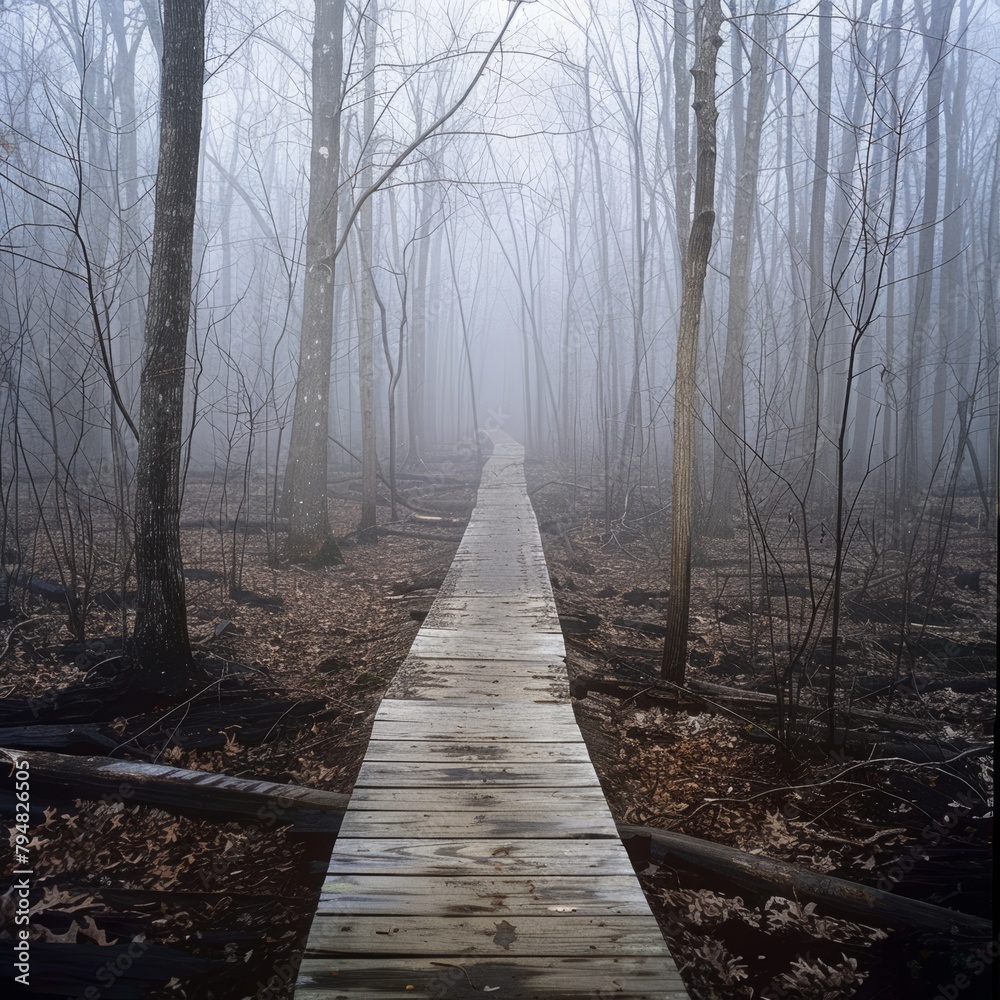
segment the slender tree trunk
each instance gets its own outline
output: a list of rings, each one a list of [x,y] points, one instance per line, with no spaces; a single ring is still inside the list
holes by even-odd
[[[561,422],[561,457],[566,460],[575,423],[574,417],[576,408],[575,381],[573,377],[581,347],[581,332],[577,326],[576,304],[575,299],[580,260],[578,218],[582,190],[581,158],[574,158],[572,189],[568,214],[565,218],[565,256],[566,284],[563,315],[563,330],[560,373],[559,412],[558,417]]]
[[[908,531],[915,512],[920,479],[922,416],[920,402],[922,379],[931,319],[931,295],[940,192],[940,119],[946,39],[954,0],[943,0],[925,5],[926,0],[921,0],[916,9],[920,20],[928,62],[928,77],[926,91],[925,160],[925,177],[918,249],[917,271],[913,285],[910,331],[910,355],[907,364],[899,506],[900,514],[896,522],[899,529]]]
[[[747,119],[734,208],[732,246],[730,259],[726,343],[719,404],[719,416],[716,423],[713,471],[712,508],[708,522],[712,534],[728,537],[733,533],[729,520],[736,507],[739,469],[738,452],[742,434],[744,345],[752,254],[753,225],[756,212],[760,141],[767,102],[769,66],[769,16],[773,0],[760,0],[753,21],[753,46],[751,57]]]
[[[664,646],[662,670],[664,678],[675,683],[684,683],[690,598],[691,550],[693,519],[693,488],[695,465],[695,414],[697,398],[695,381],[699,322],[702,308],[705,279],[715,223],[716,108],[715,82],[718,51],[722,44],[721,27],[723,18],[719,0],[707,0],[701,7],[702,29],[697,58],[692,71],[694,78],[694,106],[697,128],[697,149],[694,215],[684,260],[681,311],[678,336],[674,421],[674,444],[671,493],[672,506],[671,565],[670,590],[666,613],[667,634]]]
[[[420,201],[420,212],[417,233],[418,242],[415,255],[415,274],[411,282],[410,333],[408,348],[407,389],[408,419],[408,453],[405,460],[406,464],[421,461],[425,432],[426,330],[428,273],[429,269],[430,242],[433,238],[431,215],[433,204],[433,186],[425,183]]]
[[[377,510],[377,453],[374,390],[374,299],[371,272],[374,248],[372,203],[369,198],[359,214],[362,290],[358,337],[358,343],[362,445],[362,495],[359,537],[373,540],[376,536]],[[375,69],[378,21],[377,0],[369,0],[364,13],[364,96],[361,186],[366,191],[372,183],[372,145],[374,141]]]
[[[155,201],[153,250],[145,330],[144,361],[141,378],[139,436],[135,501],[135,558],[137,587],[135,627],[126,647],[126,663],[136,674],[139,685],[161,691],[187,687],[194,672],[188,633],[180,540],[180,470],[187,335],[189,323],[193,240],[201,132],[204,70],[204,8],[202,0],[163,0],[163,52],[160,103],[160,142]]]
[[[689,103],[691,98],[691,78],[687,64],[688,34],[688,0],[673,0],[673,18],[674,36],[672,64],[674,84],[674,176],[676,231],[682,258],[685,252],[691,225],[691,195],[692,183],[690,157]]]
[[[806,459],[817,459],[825,444],[822,438],[823,387],[822,374],[828,298],[826,291],[827,280],[825,258],[826,208],[830,153],[830,123],[832,99],[832,0],[819,0],[819,43],[818,86],[809,237],[809,332],[806,398],[802,426],[805,433]]]
[[[289,558],[326,564],[343,561],[329,528],[327,490],[330,383],[335,297],[335,251],[337,232],[343,42],[344,0],[315,0],[315,21],[312,56],[312,139],[303,308],[294,412],[285,482],[285,504],[289,519],[287,551]]]
[[[986,343],[986,382],[988,397],[987,411],[989,450],[987,481],[987,491],[992,509],[992,519],[997,518],[998,468],[1000,457],[998,431],[998,418],[1000,414],[1000,390],[998,384],[998,305],[997,285],[1000,274],[1000,133],[994,145],[992,162],[989,169],[992,176],[991,192],[987,218],[987,231],[985,235],[984,272],[985,295],[984,320]]]
[[[957,52],[949,82],[948,92],[943,99],[945,151],[945,182],[944,186],[940,282],[937,309],[937,352],[931,421],[932,455],[942,454],[944,447],[949,374],[955,369],[964,346],[966,330],[962,320],[966,296],[963,286],[963,238],[965,206],[970,196],[968,183],[972,173],[968,164],[959,160],[966,128],[965,114],[969,59],[967,47],[961,46]],[[968,3],[964,0],[960,5],[958,37],[965,37],[968,25]]]
[[[882,436],[882,460],[888,473],[890,459],[895,456],[899,414],[893,387],[896,346],[896,254],[888,259],[885,322],[885,346],[882,394],[885,401]],[[890,30],[886,49],[884,70],[888,86],[883,89],[881,115],[894,135],[895,156],[900,157],[899,115],[898,105],[891,95],[896,93],[899,69],[903,10],[903,0],[893,0],[890,18]],[[898,471],[898,463],[892,462],[892,468]]]

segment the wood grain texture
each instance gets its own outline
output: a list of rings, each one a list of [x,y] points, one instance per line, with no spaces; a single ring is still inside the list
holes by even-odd
[[[486,838],[481,839],[441,840],[413,837],[401,837],[371,840],[344,836],[339,839],[328,866],[329,875],[347,874],[432,875],[443,877],[466,875],[634,875],[631,864],[619,841],[610,838],[593,840]]]
[[[311,954],[350,957],[381,955],[392,957],[417,956],[437,956],[456,939],[462,941],[462,954],[467,957],[544,956],[608,956],[658,954],[663,950],[663,939],[655,922],[646,915],[583,915],[573,913],[560,916],[489,916],[355,915],[316,915],[313,925],[315,936]]]
[[[687,995],[624,850],[575,719],[564,666],[565,649],[534,513],[524,485],[523,449],[498,431],[492,456],[483,469],[477,504],[446,579],[376,715],[367,753],[332,856],[295,993],[297,1000],[444,997],[454,1000],[494,992],[504,1000],[583,1000],[604,997],[680,1000]]]
[[[525,915],[559,918],[569,915],[648,915],[648,904],[635,878],[629,873],[625,875],[581,876],[491,876],[487,875],[453,876],[343,875],[329,876],[324,884],[317,913],[331,915],[353,914],[395,916],[492,916],[498,918]]]
[[[336,997],[354,1000],[393,1000],[411,997],[432,997],[450,1000],[479,1000],[493,992],[507,1000],[583,1000],[587,998],[620,998],[624,1000],[686,1000],[687,996],[676,970],[665,969],[659,956],[618,956],[611,958],[530,958],[450,959],[444,956],[439,959],[425,958],[395,959],[307,959],[301,966],[299,984],[295,994],[297,1000],[332,1000]]]
[[[393,763],[377,760],[365,760],[356,782],[354,796],[362,789],[377,788],[414,788],[429,789],[439,786],[452,789],[465,787],[480,788],[504,787],[527,788],[595,788],[597,784],[596,772],[590,763],[540,761],[496,763],[471,762],[449,763],[405,760]]]
[[[520,740],[499,741],[470,738],[463,740],[412,740],[404,738],[371,739],[364,762],[378,762],[393,763],[407,761],[441,763],[472,763],[569,762],[590,763],[589,753],[582,739],[571,743],[543,743]]]
[[[427,808],[423,810],[379,810],[366,808],[363,803],[356,808],[350,807],[342,822],[340,834],[345,837],[371,839],[422,836],[428,839],[482,838],[531,839],[549,838],[587,839],[606,837],[618,839],[617,828],[610,814],[600,815],[591,810],[542,813],[518,809],[485,808],[478,812]]]
[[[606,803],[599,787],[572,786],[567,788],[549,787],[450,787],[438,785],[433,787],[403,788],[382,787],[356,788],[351,800],[352,808],[356,806],[368,811],[403,811],[416,813],[430,809],[447,813],[472,811],[478,813],[485,810],[507,812],[539,812],[547,816],[554,812],[566,815],[587,816],[603,819],[606,814]]]

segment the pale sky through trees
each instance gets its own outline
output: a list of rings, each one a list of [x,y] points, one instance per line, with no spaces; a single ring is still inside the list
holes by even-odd
[[[683,235],[676,232],[678,167],[675,88],[694,60],[693,13],[681,76],[675,74],[674,4],[524,3],[464,107],[404,162],[373,200],[373,280],[386,311],[387,341],[373,331],[379,454],[385,450],[386,360],[404,339],[398,395],[401,435],[408,433],[408,402],[423,384],[431,401],[418,434],[430,445],[469,440],[474,431],[467,361],[471,364],[482,424],[491,409],[530,447],[576,457],[590,467],[616,464],[631,421],[638,420],[628,475],[662,477],[671,449],[670,419]],[[920,444],[913,472],[927,482],[957,428],[957,402],[971,399],[970,434],[991,482],[995,482],[995,302],[998,10],[993,2],[956,1],[938,58],[927,45],[930,5],[922,0],[858,2],[833,6],[831,107],[818,108],[818,9],[815,4],[769,5],[766,90],[753,225],[744,365],[745,437],[785,456],[806,403],[812,194],[817,115],[829,116],[830,147],[822,242],[821,422],[836,420],[854,304],[874,253],[891,249],[864,338],[848,417],[854,457],[881,469],[896,462],[903,427],[913,425]],[[96,455],[110,446],[108,364],[130,406],[134,405],[156,155],[158,70],[145,4],[9,2],[0,16],[3,74],[4,325],[19,365],[22,408],[51,404],[71,422],[82,390],[95,412],[86,436]],[[311,2],[281,8],[213,2],[208,11],[205,122],[200,173],[187,404],[193,466],[209,467],[251,431],[270,468],[286,447],[301,305],[309,149]],[[378,10],[373,136],[362,136],[364,50],[357,3],[347,5],[339,220],[348,218],[366,142],[376,173],[467,87],[511,6],[491,2],[384,3]],[[754,6],[727,7],[719,55],[717,215],[698,357],[701,461],[719,404],[734,201],[746,122]],[[330,433],[353,450],[359,448],[357,326],[363,282],[354,234],[337,262]],[[932,270],[918,277],[917,247],[927,188],[925,142],[932,117],[940,134]],[[929,290],[931,326],[912,373],[907,327],[921,282]],[[943,90],[940,107],[927,107],[928,83],[936,66]],[[427,336],[420,372],[409,355],[412,336]],[[97,296],[99,340],[88,304]],[[348,458],[331,444],[334,465]]]

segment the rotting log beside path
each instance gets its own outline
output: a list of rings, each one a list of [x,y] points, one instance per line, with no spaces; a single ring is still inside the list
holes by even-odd
[[[333,853],[296,987],[295,1000],[495,996],[501,1000],[580,1000],[609,997],[679,1000],[687,995],[623,848],[575,719],[568,692],[564,646],[533,509],[526,492],[522,448],[500,431],[485,467],[475,509],[444,584],[376,716],[372,738]]]

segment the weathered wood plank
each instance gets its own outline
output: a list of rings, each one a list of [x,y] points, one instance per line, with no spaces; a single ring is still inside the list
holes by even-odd
[[[451,942],[462,941],[462,955],[471,957],[540,956],[610,956],[656,954],[663,953],[663,939],[656,924],[648,916],[622,915],[607,916],[566,914],[559,917],[519,916],[513,922],[501,917],[439,917],[408,914],[404,916],[319,915],[314,918],[308,946],[310,954],[315,956],[360,957],[365,955],[404,956],[437,956]]]
[[[495,677],[519,679],[523,676],[545,676],[563,678],[567,675],[565,664],[561,659],[542,660],[532,659],[523,661],[507,660],[491,660],[490,658],[442,657],[419,656],[411,654],[405,658],[403,666],[410,670],[419,669],[451,675],[466,676],[485,672]]]
[[[498,433],[494,454],[484,469],[478,501],[451,568],[376,716],[365,761],[332,858],[296,993],[298,1000],[333,1000],[425,996],[462,998],[494,991],[505,1000],[578,1000],[611,996],[665,1000],[687,996],[617,834],[573,713],[564,664],[565,649],[534,513],[524,487],[523,451],[505,435]]]
[[[571,914],[584,915],[648,915],[648,905],[636,879],[630,875],[598,876],[549,876],[493,877],[474,876],[442,877],[383,875],[340,875],[328,877],[323,887],[317,913],[330,915],[353,914],[395,916],[491,916],[529,915],[555,917]]]
[[[351,798],[351,810],[358,808],[364,811],[404,811],[426,815],[430,809],[439,813],[501,811],[514,814],[538,812],[563,816],[590,816],[603,819],[608,813],[606,802],[600,787],[516,787],[494,786],[485,789],[481,784],[477,787],[451,787],[439,785],[431,787],[370,787],[356,788]]]
[[[495,838],[436,840],[413,837],[374,839],[366,837],[357,839],[344,835],[338,840],[328,868],[328,874],[383,874],[395,876],[421,875],[447,877],[467,875],[538,876],[601,875],[634,875],[632,866],[620,842],[616,839],[576,840]]]
[[[479,742],[495,741],[502,742],[528,742],[558,744],[582,743],[582,737],[576,723],[510,718],[497,720],[494,727],[487,729],[483,723],[478,725],[473,721],[462,723],[451,721],[436,721],[429,717],[422,721],[386,720],[376,720],[372,729],[372,739],[381,740],[436,741],[453,741],[465,743],[473,739]]]
[[[462,740],[410,740],[404,734],[399,738],[372,738],[365,758],[365,762],[396,763],[400,762],[451,763],[518,763],[522,762],[589,763],[589,754],[583,740],[561,743],[515,740],[505,741],[468,739]]]
[[[411,648],[414,653],[423,656],[443,656],[456,647],[456,643],[462,643],[462,652],[468,656],[496,661],[524,661],[532,658],[548,662],[553,656],[565,656],[561,637],[556,641],[510,642],[500,633],[493,635],[481,634],[470,636],[463,631],[455,630],[450,634],[424,635],[419,631]]]
[[[567,702],[569,698],[569,684],[564,672],[562,677],[536,672],[525,672],[511,677],[497,676],[492,672],[447,672],[441,669],[432,671],[419,667],[410,666],[404,663],[397,673],[386,696],[399,700],[432,700],[446,704],[448,698],[466,704],[470,700],[482,701],[492,699],[541,704]],[[516,689],[512,690],[511,683],[516,683]]]
[[[362,806],[348,810],[341,827],[341,835],[356,838],[392,838],[418,836],[430,839],[466,838],[471,839],[507,838],[522,839],[556,838],[579,839],[607,837],[618,841],[617,829],[605,806],[603,815],[564,813],[540,813],[520,810],[491,808],[482,812],[412,811],[372,810]]]
[[[403,665],[387,692],[387,696],[397,700],[411,699],[410,688],[425,686],[437,688],[434,697],[455,697],[464,693],[472,699],[480,700],[480,692],[509,701],[523,702],[534,697],[527,692],[532,689],[550,693],[558,689],[562,694],[561,701],[569,702],[568,678],[565,671],[557,672],[538,668],[530,669],[517,664],[520,669],[507,675],[502,670],[451,671]]]
[[[676,971],[665,967],[660,956],[617,956],[610,958],[552,958],[467,960],[444,953],[439,959],[308,959],[301,964],[297,1000],[330,1000],[333,996],[356,1000],[401,1000],[414,997],[433,997],[451,1000],[481,1000],[488,987],[505,1000],[581,1000],[586,997],[612,997],[624,1000],[686,1000],[687,994]]]
[[[451,788],[508,786],[522,788],[597,788],[598,782],[593,766],[589,763],[514,762],[502,764],[466,763],[446,764],[408,759],[392,763],[366,758],[356,781],[354,798],[361,789],[380,787],[408,788],[413,787],[428,789],[440,785]]]
[[[526,720],[533,723],[537,721],[577,725],[572,705],[544,705],[526,710],[524,704],[516,701],[504,701],[493,703],[471,701],[466,706],[440,705],[421,705],[398,699],[384,699],[381,704],[376,715],[376,722],[400,722],[404,723],[423,722],[432,718],[444,726],[461,725],[465,726],[500,725]]]

